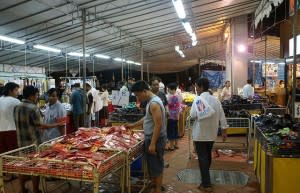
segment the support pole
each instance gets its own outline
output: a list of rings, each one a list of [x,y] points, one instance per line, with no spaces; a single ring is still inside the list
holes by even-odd
[[[86,30],[85,26],[86,24],[86,11],[84,8],[82,11],[82,18],[83,24],[82,22],[83,38],[83,88],[85,96],[83,97],[84,101],[83,99],[84,105],[83,104],[84,108],[84,119],[85,125],[87,128],[86,111],[86,105],[87,101],[86,100],[87,96],[86,98],[86,84],[85,86],[86,82],[86,59],[85,54],[86,56]]]
[[[297,0],[295,0],[294,10],[293,23],[293,40],[294,44],[293,57],[293,79],[292,102],[292,117],[295,118],[295,110],[296,92],[296,77],[297,59],[297,25],[298,9],[298,5]]]
[[[265,96],[267,96],[267,71],[266,73],[267,69],[267,65],[266,67],[267,63],[266,65],[267,61],[266,62],[267,58],[267,36],[265,36],[265,56],[264,60],[265,64],[264,63],[265,75],[264,73],[265,77],[265,80],[264,78],[265,82],[264,84],[265,88]]]
[[[141,80],[144,80],[143,75],[143,70],[144,72],[143,65],[143,43],[141,40]]]
[[[149,63],[147,63],[147,81],[149,82],[150,78],[149,75],[150,77],[149,72]]]
[[[66,72],[65,76],[68,77],[68,69],[67,56],[67,48],[65,51],[66,56],[65,57],[66,60],[65,65],[66,69],[65,74]],[[67,82],[67,81],[66,80],[66,82]]]
[[[121,51],[121,61],[122,59],[121,64],[121,78],[123,82],[124,80],[124,63],[123,59],[124,49],[122,46]]]

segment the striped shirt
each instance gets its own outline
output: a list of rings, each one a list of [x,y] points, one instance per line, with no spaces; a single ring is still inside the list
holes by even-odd
[[[40,132],[41,120],[41,114],[36,104],[29,100],[23,99],[21,103],[15,107],[14,112],[14,117],[16,126],[18,145],[20,147],[29,146],[27,145],[35,144],[39,145],[41,142]]]

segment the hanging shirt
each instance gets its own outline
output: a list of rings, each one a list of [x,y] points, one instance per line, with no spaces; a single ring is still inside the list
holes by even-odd
[[[44,122],[46,124],[52,124],[56,123],[58,118],[62,118],[66,116],[66,111],[63,105],[58,101],[55,104],[51,105],[48,104],[46,108]],[[57,128],[50,128],[43,130],[42,138],[42,142],[44,142],[58,137],[61,136],[61,132],[59,128],[55,127]]]

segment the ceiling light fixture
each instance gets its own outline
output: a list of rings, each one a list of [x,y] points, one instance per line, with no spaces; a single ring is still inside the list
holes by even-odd
[[[48,51],[58,53],[62,52],[61,51],[61,50],[49,47],[41,45],[37,44],[39,45],[35,45],[32,47],[39,49]]]
[[[113,59],[115,60],[113,61],[123,62],[121,61],[125,62],[125,59],[124,59],[118,57]]]
[[[185,19],[186,15],[183,4],[181,0],[172,0],[174,6],[178,16],[180,19]]]
[[[191,35],[193,32],[193,30],[190,24],[190,22],[182,22],[182,24],[184,27],[187,33]]]
[[[181,51],[179,45],[176,45],[175,48],[176,51],[183,59],[185,56],[182,50]]]
[[[129,64],[134,64],[136,62],[128,60],[125,62]]]
[[[196,41],[192,41],[192,46],[196,46],[198,42]]]
[[[25,44],[25,41],[17,39],[11,38],[6,36],[0,35],[0,40],[7,41],[12,43],[21,44]]]
[[[105,59],[110,59],[112,57],[105,55],[99,54],[95,54],[95,57]]]
[[[67,54],[71,56],[83,57],[83,55],[84,54],[75,52],[71,52]],[[89,54],[85,54],[85,57],[89,57],[90,55]]]
[[[137,66],[141,66],[141,63],[135,62],[134,64],[139,65]]]

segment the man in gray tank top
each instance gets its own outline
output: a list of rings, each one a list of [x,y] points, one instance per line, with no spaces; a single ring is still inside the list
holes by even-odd
[[[164,149],[166,141],[166,124],[165,109],[163,104],[160,98],[151,92],[148,84],[144,81],[137,81],[132,87],[132,91],[141,103],[142,102],[147,101],[146,114],[144,118],[135,123],[131,124],[126,124],[125,127],[132,128],[143,125],[145,138],[145,147],[144,152],[145,158],[147,162],[148,172],[153,181],[155,185],[155,189],[154,193],[161,193],[161,188],[163,176],[164,160],[163,158],[164,154]]]

